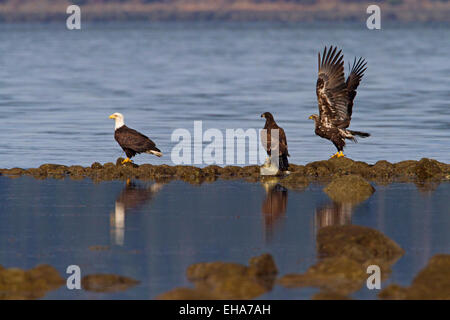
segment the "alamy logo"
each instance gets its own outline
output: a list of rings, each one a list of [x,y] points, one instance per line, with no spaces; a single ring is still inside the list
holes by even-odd
[[[67,7],[66,13],[71,15],[67,18],[66,23],[67,29],[72,30],[76,29],[79,30],[81,29],[81,10],[79,6],[75,5],[69,5],[71,6]]]
[[[381,10],[379,6],[377,5],[370,5],[369,7],[368,5],[366,12],[367,14],[371,14],[367,19],[366,24],[367,28],[371,30],[376,29],[378,30],[381,29]]]
[[[211,128],[204,131],[202,121],[194,121],[194,126],[193,135],[188,129],[180,128],[174,130],[171,136],[171,142],[176,143],[171,152],[171,161],[176,165],[209,164],[224,165],[236,165],[247,164],[254,165],[270,161],[273,165],[278,167],[279,163],[279,129],[274,129],[270,130],[270,134],[264,129],[260,130],[252,128],[244,129],[240,128],[226,129],[224,134],[221,130],[215,128]]]
[[[369,265],[367,268],[367,274],[371,274],[368,278],[366,284],[368,289],[370,290],[377,289],[381,289],[381,271],[379,266],[377,265]]]
[[[66,273],[71,275],[67,278],[66,285],[69,290],[77,289],[81,289],[81,270],[79,266],[77,265],[71,265],[67,267],[66,272]]]

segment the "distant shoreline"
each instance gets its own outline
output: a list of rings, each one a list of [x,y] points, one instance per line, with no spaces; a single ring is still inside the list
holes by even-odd
[[[81,5],[82,21],[267,21],[290,22],[304,22],[325,21],[329,22],[350,21],[365,21],[369,15],[366,12],[367,7],[374,2],[345,2],[334,0],[327,2],[319,1],[313,4],[304,4],[282,1],[256,3],[249,1],[222,2],[218,1],[176,2],[159,2],[147,4],[141,3],[96,3]],[[411,0],[404,0],[397,4],[395,0],[376,4],[381,7],[382,21],[417,22],[450,22],[450,2],[425,0],[421,1]],[[44,1],[23,1],[23,4],[19,5],[7,1],[0,5],[0,22],[47,22],[65,20],[68,16],[66,9],[72,2],[51,3]]]

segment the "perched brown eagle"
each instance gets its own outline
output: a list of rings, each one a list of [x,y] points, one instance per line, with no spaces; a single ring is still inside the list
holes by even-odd
[[[287,140],[283,128],[279,127],[275,121],[272,114],[269,112],[265,112],[260,116],[266,119],[265,125],[263,129],[266,129],[261,132],[261,141],[264,148],[267,152],[268,156],[271,157],[272,151],[278,151],[279,159],[279,171],[287,171],[289,167],[288,157],[290,156],[288,150]],[[278,130],[278,141],[275,141],[275,132],[272,138],[272,130]],[[278,144],[278,148],[274,145]],[[278,150],[274,149],[277,148]]]
[[[322,58],[319,51],[318,58],[318,77],[316,85],[316,92],[318,101],[319,115],[313,114],[309,118],[315,121],[315,134],[326,139],[331,140],[337,149],[337,152],[331,157],[344,157],[343,150],[345,143],[345,138],[357,142],[355,136],[365,137],[369,137],[370,133],[348,130],[350,124],[354,99],[356,95],[356,90],[361,80],[366,69],[366,62],[363,58],[355,59],[346,82],[344,76],[344,64],[342,50],[337,51],[337,47],[330,46],[329,50],[325,47]]]
[[[109,116],[110,119],[115,119],[115,132],[114,137],[125,153],[127,157],[122,163],[132,162],[130,158],[134,157],[136,154],[145,153],[153,154],[159,157],[163,155],[160,150],[156,147],[155,143],[146,136],[142,134],[135,130],[128,127],[124,124],[124,116],[120,113],[115,113]]]

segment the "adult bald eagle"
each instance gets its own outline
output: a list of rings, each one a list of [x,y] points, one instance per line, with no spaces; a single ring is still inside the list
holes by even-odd
[[[371,135],[368,133],[350,130],[347,129],[350,124],[354,99],[356,95],[356,90],[363,76],[366,69],[366,62],[363,58],[355,59],[346,82],[344,76],[344,64],[342,50],[337,51],[337,47],[330,46],[329,50],[325,47],[322,58],[319,51],[318,58],[318,77],[316,85],[316,92],[318,101],[319,115],[313,114],[309,118],[315,121],[315,134],[326,139],[331,140],[337,149],[337,152],[331,157],[344,157],[343,150],[345,143],[345,138],[357,142],[355,136],[366,137]]]
[[[110,119],[115,119],[115,132],[114,137],[125,153],[127,157],[122,163],[132,162],[130,158],[134,157],[136,154],[145,153],[153,154],[159,157],[163,155],[160,150],[156,147],[155,143],[146,136],[142,134],[135,130],[128,127],[124,124],[124,116],[120,113],[115,113],[109,116]]]
[[[288,157],[290,156],[288,150],[287,140],[283,128],[279,127],[275,121],[272,114],[269,112],[265,112],[260,116],[266,119],[265,125],[263,129],[266,129],[261,132],[261,141],[264,148],[267,152],[268,156],[271,157],[272,151],[278,152],[279,160],[279,171],[287,171],[289,167]],[[276,135],[272,136],[272,130],[278,130],[278,141],[275,140]],[[278,144],[278,147],[275,145]]]

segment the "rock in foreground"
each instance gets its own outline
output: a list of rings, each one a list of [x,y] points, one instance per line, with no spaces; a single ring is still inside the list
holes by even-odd
[[[92,274],[83,277],[81,282],[83,289],[88,291],[108,293],[123,291],[128,289],[140,283],[138,281],[127,277],[111,274]]]
[[[177,288],[158,296],[157,299],[183,299],[187,300],[208,299],[251,299],[261,295],[272,288],[277,272],[275,263],[271,255],[267,254],[250,259],[249,266],[247,266],[235,263],[219,262],[199,263],[191,265],[187,270],[187,277],[195,286],[195,288]]]
[[[375,191],[375,188],[363,178],[357,175],[347,175],[334,178],[330,184],[323,189],[329,197],[334,201],[340,203],[351,203],[355,204],[363,201],[370,197]]]
[[[381,267],[388,267],[394,263],[404,254],[404,250],[396,243],[379,231],[371,228],[353,225],[346,225],[342,226],[328,226],[320,229],[317,238],[317,248],[320,257],[340,257],[344,256],[366,265],[373,264],[377,264]]]
[[[414,279],[411,286],[406,288],[395,284],[391,284],[380,292],[379,296],[381,299],[404,300],[422,300],[426,299],[430,300],[450,300],[450,255],[446,254],[440,254],[431,258],[427,265]]]
[[[48,265],[39,265],[34,268],[26,271],[18,268],[11,268],[7,269],[0,266],[0,300],[9,299],[38,299],[44,297],[47,292],[57,289],[65,283],[65,281],[60,275],[56,269]]]
[[[367,278],[367,266],[374,264],[378,265],[382,270],[382,275],[388,274],[390,266],[405,252],[396,243],[378,231],[370,228],[358,226],[349,225],[345,226],[329,226],[320,229],[317,238],[317,245],[319,258],[319,262],[312,266],[304,274],[289,274],[282,277],[277,282],[286,287],[318,287],[323,291],[315,297],[317,298],[338,296],[342,299],[361,288]]]

